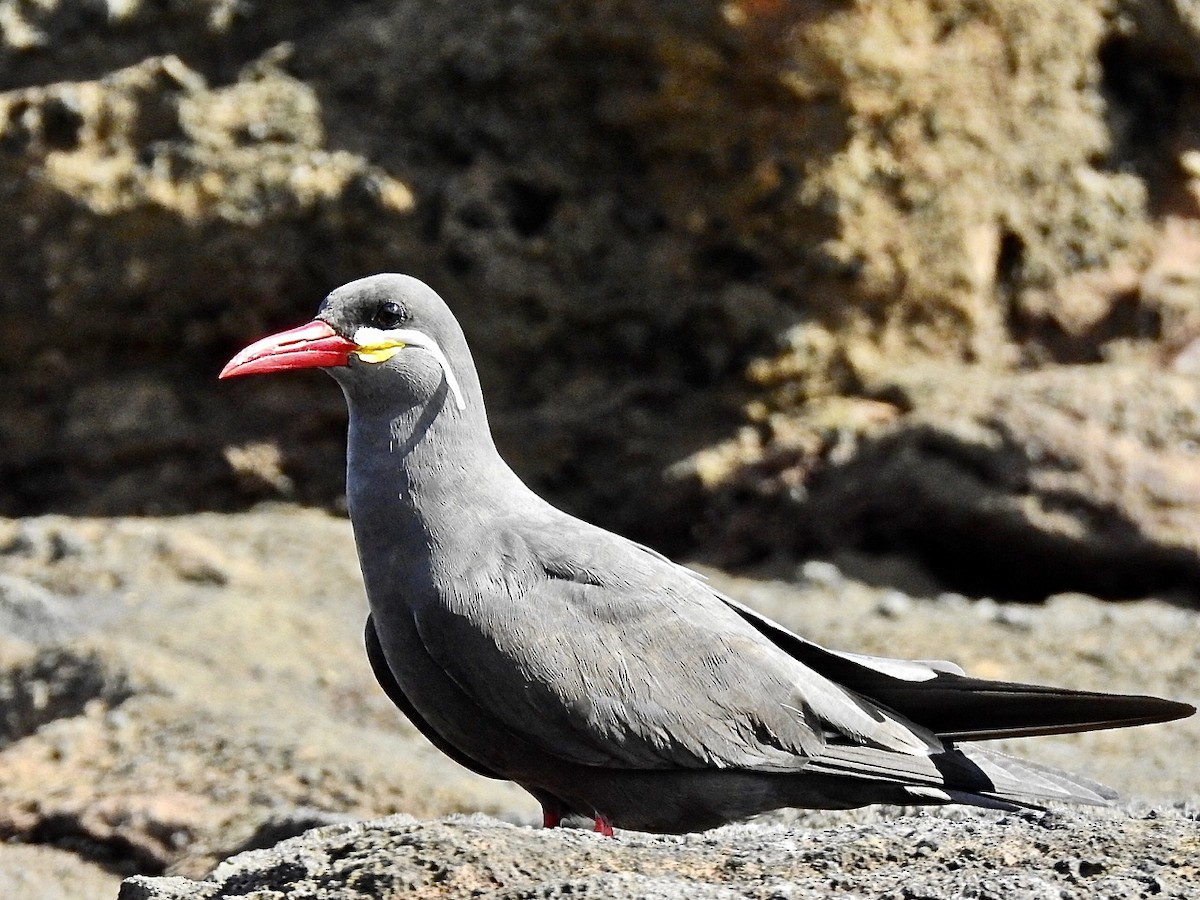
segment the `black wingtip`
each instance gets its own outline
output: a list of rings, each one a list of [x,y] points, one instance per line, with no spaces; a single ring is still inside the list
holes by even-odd
[[[1139,726],[1169,722],[1191,716],[1197,711],[1191,704],[1149,696],[1099,693],[1017,683],[993,682],[961,676],[943,676],[928,682],[900,685],[875,692],[879,700],[949,740],[963,741],[1059,734]]]
[[[1195,708],[1185,704],[1174,704],[1179,710],[1143,715],[1129,715],[1111,718],[1102,718],[1098,715],[1088,718],[1075,718],[1056,723],[1034,722],[1027,724],[1014,724],[1006,727],[997,725],[985,726],[963,731],[941,730],[937,732],[940,737],[953,741],[988,740],[1006,738],[1044,736],[1133,727],[1165,723],[1187,717],[1195,713]],[[1167,704],[1172,701],[1160,701]],[[1145,698],[1155,700],[1159,698]]]
[[[1147,701],[1152,701],[1163,709],[1159,717],[1147,722],[1138,724],[1150,724],[1173,721],[1190,717],[1197,712],[1197,707],[1187,703],[1150,697],[1143,697]]]

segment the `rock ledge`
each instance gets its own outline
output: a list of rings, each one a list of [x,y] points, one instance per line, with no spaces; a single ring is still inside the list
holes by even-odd
[[[582,830],[545,831],[511,825],[482,816],[457,816],[426,822],[403,816],[318,828],[269,849],[245,852],[221,863],[205,881],[137,876],[124,881],[118,900],[215,900],[234,897],[281,898],[489,897],[494,898],[604,897],[685,898],[825,898],[832,893],[884,897],[947,898],[969,896],[1037,897],[1132,896],[1186,897],[1200,890],[1198,808],[1194,803],[1164,809],[1130,805],[1118,810],[1056,811],[1040,814],[1007,815],[956,809],[887,819],[883,810],[824,817],[842,823],[826,827],[756,824],[736,825],[697,835],[659,836],[625,832],[612,842]]]

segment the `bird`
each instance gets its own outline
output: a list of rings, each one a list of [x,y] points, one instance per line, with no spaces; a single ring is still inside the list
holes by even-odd
[[[561,511],[526,486],[502,458],[491,434],[477,370],[462,329],[448,306],[432,288],[408,275],[378,273],[329,292],[312,321],[253,342],[229,361],[219,378],[311,368],[324,369],[341,386],[348,408],[346,498],[369,607],[364,634],[368,660],[386,695],[440,751],[478,775],[516,782],[539,802],[545,828],[579,816],[610,837],[616,828],[665,834],[701,831],[784,807],[846,809],[874,804],[921,805],[963,804],[1000,810],[1041,809],[1050,801],[1105,805],[1117,794],[1093,780],[975,745],[977,741],[1162,723],[1192,715],[1194,706],[1155,697],[1102,693],[974,678],[950,662],[877,657],[825,648],[718,591],[700,574],[645,546]]]

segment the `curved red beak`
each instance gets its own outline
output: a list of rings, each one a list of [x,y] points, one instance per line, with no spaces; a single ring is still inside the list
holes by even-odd
[[[326,322],[315,320],[304,325],[265,337],[244,348],[221,370],[220,379],[252,374],[256,374],[295,369],[342,366],[348,365],[349,354],[358,349],[357,344],[337,334]]]

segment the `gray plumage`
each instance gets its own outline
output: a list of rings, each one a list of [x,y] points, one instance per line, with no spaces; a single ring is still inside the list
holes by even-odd
[[[381,275],[348,284],[327,297],[316,318],[355,346],[341,366],[322,362],[342,387],[349,407],[347,497],[371,611],[365,636],[372,667],[390,697],[438,747],[479,774],[514,780],[541,801],[548,825],[573,812],[617,827],[670,832],[697,830],[783,806],[842,808],[875,803],[969,803],[991,807],[1035,806],[1052,799],[1099,804],[1116,795],[1090,780],[981,749],[959,749],[951,741],[1081,730],[1170,720],[1195,711],[1170,701],[981,681],[967,677],[950,663],[877,659],[820,648],[715,591],[701,577],[630,541],[569,516],[532,493],[503,462],[492,441],[475,367],[461,330],[444,302],[427,286],[407,276]]]

